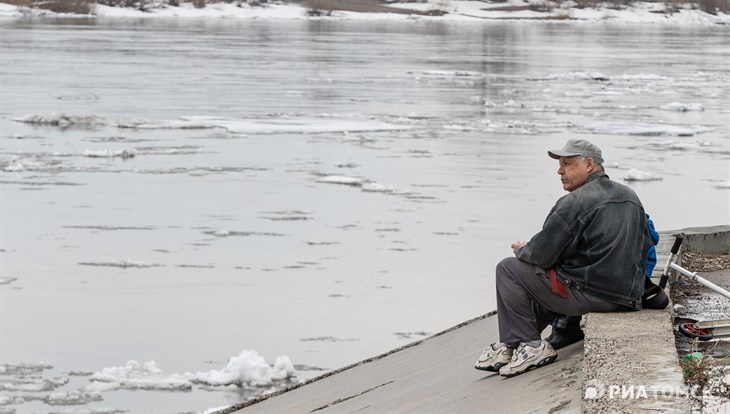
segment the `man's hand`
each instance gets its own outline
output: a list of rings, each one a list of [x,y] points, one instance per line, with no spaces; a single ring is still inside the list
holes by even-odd
[[[516,255],[519,249],[520,249],[528,243],[525,242],[517,241],[511,245],[512,250],[513,248],[513,253]]]

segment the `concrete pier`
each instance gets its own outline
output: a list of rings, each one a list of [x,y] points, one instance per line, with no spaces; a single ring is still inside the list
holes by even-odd
[[[472,368],[484,346],[498,340],[497,319],[495,312],[472,319],[428,338],[323,375],[285,390],[221,410],[216,414],[241,413],[573,413],[690,413],[689,401],[682,391],[684,385],[673,334],[673,313],[671,304],[666,309],[615,313],[591,314],[585,316],[585,340],[558,351],[558,360],[552,364],[509,379]],[[711,254],[728,254],[730,250],[730,225],[663,232],[657,249],[658,260],[654,275],[658,279],[663,269],[676,234],[686,237],[682,249]],[[633,396],[627,391],[632,385],[634,390]],[[648,392],[644,398],[640,386]]]

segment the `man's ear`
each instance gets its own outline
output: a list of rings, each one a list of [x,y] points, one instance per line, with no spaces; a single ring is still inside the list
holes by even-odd
[[[592,157],[591,159],[590,157],[585,160],[586,166],[589,172],[593,172],[595,170],[595,166],[596,166],[595,162]]]

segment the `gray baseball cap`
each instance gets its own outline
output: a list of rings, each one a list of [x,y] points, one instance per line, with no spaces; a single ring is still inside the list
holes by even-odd
[[[549,151],[548,154],[551,158],[558,159],[561,157],[570,157],[579,155],[588,158],[592,158],[597,165],[602,165],[604,161],[602,157],[602,153],[600,149],[589,141],[584,140],[570,139],[562,149]]]

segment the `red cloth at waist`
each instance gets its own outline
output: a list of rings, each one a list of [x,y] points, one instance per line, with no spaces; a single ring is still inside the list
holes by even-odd
[[[567,298],[567,289],[565,285],[557,277],[557,271],[553,268],[548,269],[548,274],[550,278],[551,284],[551,289],[552,293],[556,294],[562,297]]]

